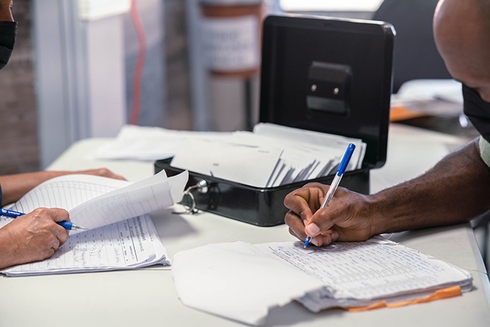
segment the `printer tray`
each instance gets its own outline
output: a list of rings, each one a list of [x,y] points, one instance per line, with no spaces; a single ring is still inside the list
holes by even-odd
[[[251,224],[264,227],[278,225],[284,223],[284,217],[288,210],[283,203],[285,196],[292,191],[310,182],[318,182],[324,184],[331,184],[334,174],[327,176],[311,180],[289,184],[281,186],[268,188],[262,188],[254,187],[214,177],[193,172],[189,172],[189,179],[187,187],[192,186],[203,180],[207,181],[208,188],[207,192],[203,194],[196,190],[193,193],[197,209],[216,214]],[[369,194],[369,168],[346,172],[343,177],[340,186],[365,194]],[[172,158],[156,161],[154,165],[155,173],[165,170],[168,176],[173,176],[184,170],[170,166]]]

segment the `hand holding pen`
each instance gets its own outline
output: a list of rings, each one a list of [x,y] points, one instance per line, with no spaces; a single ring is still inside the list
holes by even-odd
[[[12,221],[0,229],[0,246],[3,250],[0,259],[0,268],[3,268],[24,263],[42,260],[51,257],[59,247],[65,243],[69,238],[68,225],[62,226],[62,222],[69,222],[69,214],[66,210],[58,208],[38,208],[29,213],[24,214],[14,211],[2,211],[2,214],[7,214],[11,216],[17,215]]]
[[[24,213],[13,210],[8,209],[0,208],[0,216],[3,216],[14,219],[24,215],[26,214]],[[67,230],[87,230],[87,228],[76,225],[69,221],[59,221],[56,223],[63,227]]]
[[[349,163],[353,153],[355,149],[355,145],[351,142],[347,147],[347,148],[342,158],[337,171],[333,180],[328,190],[324,200],[319,210],[325,208],[329,203],[333,197],[335,192],[337,189]],[[304,243],[304,249],[308,246],[311,241],[312,236],[307,236],[307,237]]]

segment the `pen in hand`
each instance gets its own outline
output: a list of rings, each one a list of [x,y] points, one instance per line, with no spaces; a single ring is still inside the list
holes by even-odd
[[[8,209],[0,208],[0,216],[3,216],[15,219],[23,215],[25,215],[24,213],[13,210]],[[76,225],[69,221],[61,221],[56,223],[63,227],[67,230],[88,230],[87,228],[80,226]]]
[[[349,143],[338,168],[334,178],[328,190],[324,200],[320,208],[321,209],[326,207],[333,197],[335,192],[338,187],[348,165],[355,148],[355,146],[353,143]],[[310,244],[312,237],[308,235],[304,243],[304,249]]]

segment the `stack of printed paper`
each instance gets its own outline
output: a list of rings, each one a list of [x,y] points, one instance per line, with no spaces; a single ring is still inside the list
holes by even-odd
[[[366,146],[361,140],[335,135],[291,128],[268,123],[255,125],[253,133],[240,131],[219,139],[208,140],[200,139],[187,139],[182,142],[173,159],[171,165],[175,167],[256,187],[271,187],[323,177],[333,173],[338,166],[349,143],[355,143],[356,149],[346,170],[353,170],[361,168]]]
[[[339,242],[322,248],[310,247],[304,249],[301,242],[266,243],[254,245],[242,242],[211,244],[178,253],[174,256],[172,268],[176,288],[180,299],[187,306],[252,325],[260,325],[264,323],[270,309],[287,304],[294,300],[301,302],[305,307],[314,312],[333,307],[361,310],[376,307],[398,306],[420,303],[458,295],[472,289],[472,277],[467,271],[399,244],[379,237],[363,242]]]

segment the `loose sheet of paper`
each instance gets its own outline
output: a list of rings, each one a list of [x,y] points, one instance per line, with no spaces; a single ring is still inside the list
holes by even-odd
[[[185,305],[224,317],[253,325],[260,325],[264,323],[269,309],[289,303],[292,299],[301,297],[308,292],[320,288],[323,284],[318,280],[310,277],[300,270],[296,269],[264,252],[251,244],[243,242],[232,242],[234,243],[211,244],[178,253],[173,257],[172,269],[175,285],[180,299]]]
[[[92,229],[169,207],[181,199],[188,176],[188,171],[175,176],[167,178],[165,170],[147,179],[134,183],[96,176],[86,175],[68,175],[55,178],[41,184],[29,192],[14,205],[11,209],[27,213],[40,206],[47,207],[57,207],[69,210],[71,222],[86,228]],[[72,235],[80,231],[71,231]]]
[[[423,296],[434,290],[457,285],[463,286],[463,292],[471,288],[472,278],[468,272],[399,244],[380,238],[374,238],[365,242],[338,242],[331,246],[319,248],[309,247],[305,250],[300,242],[289,242],[269,243],[253,245],[241,242],[214,244],[191,250],[180,252],[175,255],[172,268],[177,291],[183,303],[194,308],[255,325],[263,323],[269,309],[297,300],[314,312],[334,306],[358,306],[385,299],[405,300]]]
[[[91,156],[100,159],[130,159],[148,161],[152,161],[169,158],[174,156],[183,141],[189,138],[207,140],[220,139],[231,133],[219,132],[205,132],[189,131],[171,130],[158,127],[139,126],[131,125],[124,125],[114,140],[103,145],[96,150]]]

